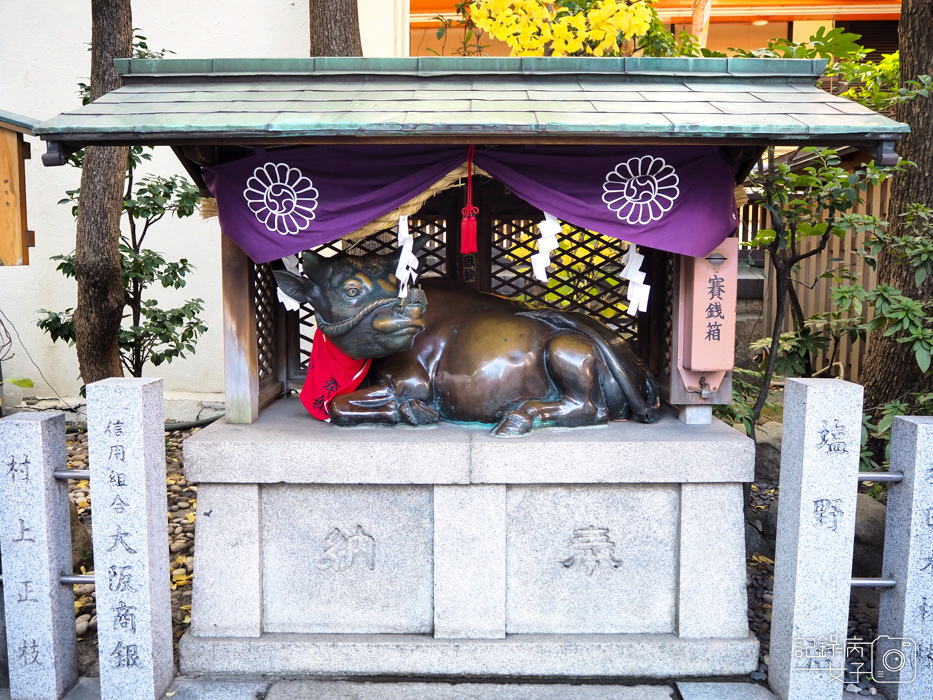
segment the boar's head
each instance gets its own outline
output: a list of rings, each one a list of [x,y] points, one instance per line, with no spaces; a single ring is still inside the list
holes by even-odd
[[[423,316],[427,303],[420,289],[412,288],[405,299],[398,298],[398,280],[394,274],[398,261],[398,254],[383,256],[372,254],[361,256],[341,255],[325,258],[309,252],[303,258],[304,277],[281,269],[274,272],[277,283],[284,293],[302,303],[308,303],[314,308],[318,327],[337,348],[354,359],[381,358],[411,347],[415,337],[424,327]]]

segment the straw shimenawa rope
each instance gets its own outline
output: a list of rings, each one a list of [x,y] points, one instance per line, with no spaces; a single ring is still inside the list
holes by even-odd
[[[379,231],[390,228],[396,225],[400,216],[405,215],[410,216],[418,212],[427,201],[436,194],[443,191],[459,185],[461,179],[466,177],[468,164],[464,163],[433,185],[412,199],[378,219],[342,237],[342,239],[355,242],[363,239]],[[212,198],[202,198],[200,207],[202,219],[209,219],[218,216],[216,200]],[[474,165],[473,169],[475,174],[490,177],[487,173]]]

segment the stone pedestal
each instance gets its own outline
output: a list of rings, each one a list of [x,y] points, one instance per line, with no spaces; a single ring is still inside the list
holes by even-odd
[[[185,442],[186,477],[199,484],[192,627],[179,644],[184,674],[381,675],[528,677],[673,677],[745,674],[756,668],[758,645],[747,629],[741,482],[753,479],[754,453],[751,441],[723,424],[685,425],[671,412],[657,424],[618,423],[585,430],[543,430],[516,441],[493,438],[482,428],[448,425],[425,428],[339,428],[310,419],[296,399],[284,399],[269,407],[253,425],[215,424]]]

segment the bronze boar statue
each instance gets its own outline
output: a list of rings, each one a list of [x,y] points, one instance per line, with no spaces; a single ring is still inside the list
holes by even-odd
[[[314,308],[318,327],[341,352],[358,359],[374,358],[363,388],[334,397],[328,413],[334,425],[390,424],[426,425],[443,421],[494,424],[493,435],[518,437],[536,428],[592,426],[632,416],[650,424],[661,415],[658,384],[624,341],[607,327],[584,314],[540,308],[492,294],[479,292],[440,278],[423,279],[421,288],[413,288],[405,299],[398,298],[397,255],[337,256],[325,259],[309,252],[304,258],[304,277],[281,269],[274,272],[279,287],[291,297]]]

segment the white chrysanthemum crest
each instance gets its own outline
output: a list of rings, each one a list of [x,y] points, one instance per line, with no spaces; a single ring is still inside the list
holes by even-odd
[[[258,220],[270,231],[285,235],[293,235],[307,228],[315,217],[315,210],[318,204],[318,192],[308,177],[302,175],[301,171],[284,163],[267,163],[256,168],[247,181],[243,194],[248,206]]]
[[[607,174],[603,187],[604,191],[603,200],[611,211],[615,211],[619,219],[633,225],[643,225],[659,219],[671,209],[679,194],[679,177],[672,166],[662,158],[647,155],[640,157],[633,157],[619,164]]]

